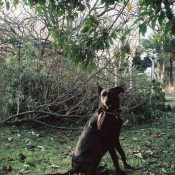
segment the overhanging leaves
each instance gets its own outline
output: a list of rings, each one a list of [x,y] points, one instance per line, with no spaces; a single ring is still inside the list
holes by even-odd
[[[142,33],[143,36],[145,36],[145,34],[147,31],[147,26],[146,22],[143,22],[143,23],[139,25],[139,33]]]

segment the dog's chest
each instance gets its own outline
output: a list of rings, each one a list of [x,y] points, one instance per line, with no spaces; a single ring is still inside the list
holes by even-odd
[[[122,124],[122,120],[121,119],[116,117],[113,115],[107,115],[107,117],[106,115],[103,123],[101,127],[101,129],[102,131],[107,133],[110,134],[114,135],[117,133],[115,132],[120,132]]]

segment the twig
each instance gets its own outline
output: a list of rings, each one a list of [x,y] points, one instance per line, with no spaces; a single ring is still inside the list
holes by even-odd
[[[123,112],[124,113],[134,109],[135,108],[136,108],[144,104],[147,100],[146,98],[143,102],[135,106],[128,109],[128,108],[124,110],[122,110]]]

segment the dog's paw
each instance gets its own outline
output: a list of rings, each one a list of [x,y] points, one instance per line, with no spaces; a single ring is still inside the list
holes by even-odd
[[[126,175],[126,172],[122,170],[116,170],[116,175]]]
[[[130,169],[131,170],[135,168],[130,165],[126,163],[124,166],[125,169]]]

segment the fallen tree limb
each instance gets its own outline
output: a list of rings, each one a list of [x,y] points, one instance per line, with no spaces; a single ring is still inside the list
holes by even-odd
[[[88,118],[91,116],[87,116],[75,115],[69,115],[57,114],[49,112],[41,111],[29,111],[21,113],[20,113],[9,117],[2,122],[6,122],[14,118],[20,117],[23,116],[30,114],[35,114],[33,113],[39,114],[51,116],[61,118]],[[42,117],[39,118],[42,119]]]
[[[30,119],[24,119],[15,121],[11,121],[1,122],[0,123],[1,126],[6,125],[6,126],[19,125],[26,123],[37,123],[42,125],[45,126],[55,129],[64,130],[82,130],[83,128],[84,127],[75,128],[61,127],[54,126],[47,124],[44,122],[42,122],[36,119],[32,118]]]
[[[55,126],[47,124],[47,123],[40,121],[42,120],[50,118],[48,117],[61,118],[82,118],[87,119],[91,116],[72,115],[67,115],[57,114],[49,112],[41,111],[29,111],[21,113],[8,117],[6,120],[0,121],[0,125],[3,126],[3,125],[5,126],[20,125],[24,123],[37,123],[42,125],[45,126],[56,129],[63,130],[79,130],[83,129],[82,127],[76,128],[60,127]],[[25,119],[17,119],[15,118],[23,117],[31,114],[39,114],[44,115],[46,116],[41,116]]]

